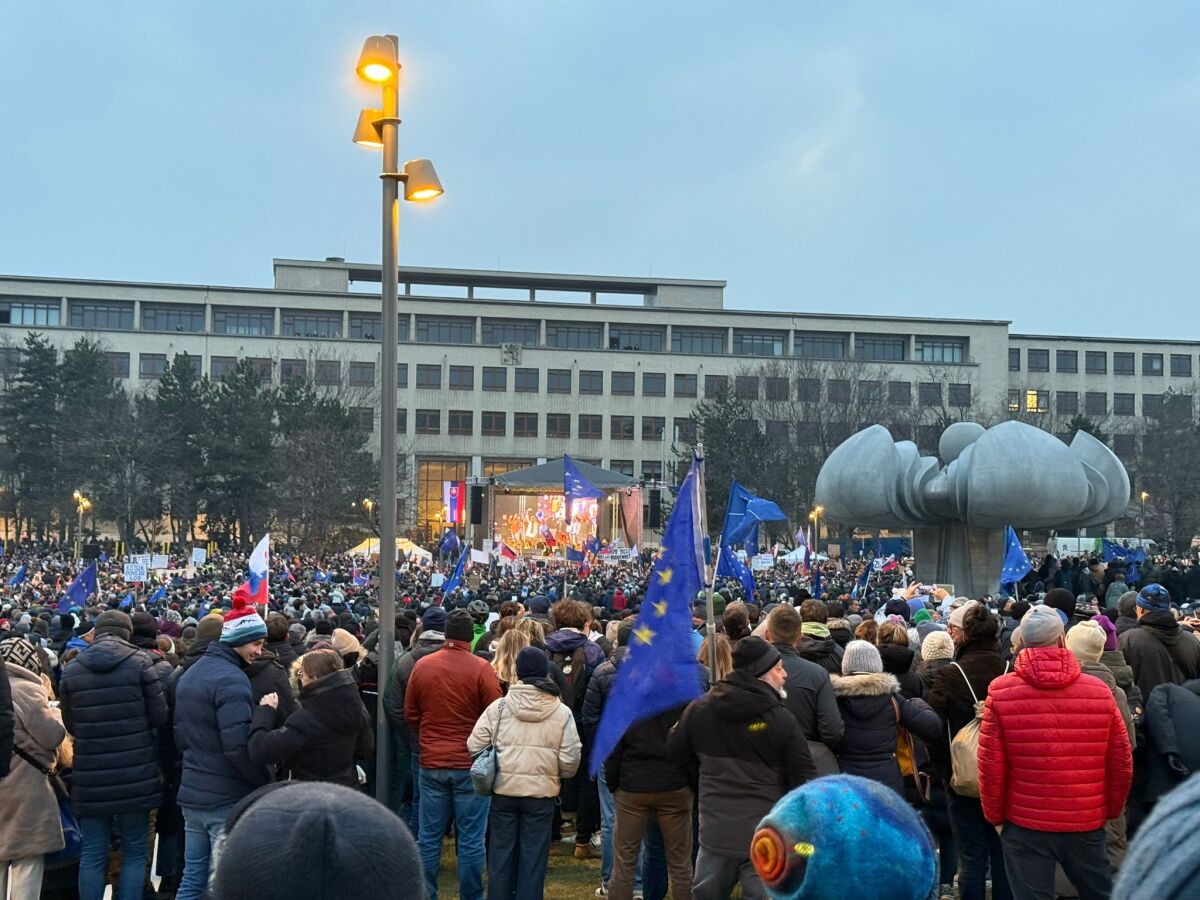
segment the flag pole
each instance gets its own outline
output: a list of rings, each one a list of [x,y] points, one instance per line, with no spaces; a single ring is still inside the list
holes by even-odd
[[[716,670],[717,656],[715,639],[716,635],[714,596],[716,574],[722,547],[719,541],[714,555],[711,576],[706,579],[706,639],[708,643],[708,666],[710,683],[716,683]],[[698,481],[700,530],[702,536],[709,536],[706,497],[704,452],[703,443],[698,443],[695,448]]]

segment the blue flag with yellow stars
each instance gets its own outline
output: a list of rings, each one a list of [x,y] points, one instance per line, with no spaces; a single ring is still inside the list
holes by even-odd
[[[1010,525],[1006,527],[1005,556],[1000,577],[1000,582],[1002,586],[1010,587],[1020,581],[1031,571],[1032,567],[1012,526]]]
[[[661,557],[655,563],[625,656],[602,713],[591,752],[589,771],[593,778],[628,728],[635,722],[688,702],[702,694],[701,669],[693,650],[691,604],[703,586],[703,550],[697,469],[694,462],[671,511],[663,536]]]

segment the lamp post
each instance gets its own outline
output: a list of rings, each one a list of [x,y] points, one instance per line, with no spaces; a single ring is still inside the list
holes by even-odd
[[[1144,490],[1140,492],[1141,510],[1139,518],[1139,531],[1138,538],[1140,547],[1142,546],[1144,539],[1145,505],[1150,496],[1148,492]]]
[[[76,560],[80,560],[81,540],[84,513],[91,507],[91,501],[78,490],[75,490],[72,495],[76,505],[78,517],[77,530],[75,538],[74,557]]]
[[[820,535],[819,531],[820,523],[820,517],[824,510],[823,506],[818,505],[814,507],[810,516],[814,524],[813,539],[814,546],[811,548],[814,553],[819,552],[819,545]]]
[[[399,78],[398,37],[394,35],[372,35],[365,41],[355,70],[364,81],[381,86],[382,109],[367,108],[360,112],[353,139],[357,144],[382,151],[382,247],[381,266],[382,334],[380,409],[380,528],[378,678],[376,746],[376,798],[386,804],[390,789],[391,761],[390,736],[383,701],[384,690],[392,675],[394,660],[395,620],[395,553],[397,504],[396,463],[396,411],[398,327],[398,205],[399,183],[405,183],[404,199],[412,201],[432,200],[443,192],[432,164],[428,159],[413,160],[398,168],[398,82]],[[392,560],[387,563],[384,548],[390,548]]]

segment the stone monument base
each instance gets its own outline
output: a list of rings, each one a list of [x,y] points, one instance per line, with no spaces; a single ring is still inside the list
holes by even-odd
[[[978,598],[986,594],[995,595],[999,590],[1000,565],[996,562],[1004,559],[1005,545],[1005,529],[971,527],[961,522],[951,521],[935,527],[913,529],[913,550],[915,558],[914,576],[924,584],[953,585],[955,595]]]

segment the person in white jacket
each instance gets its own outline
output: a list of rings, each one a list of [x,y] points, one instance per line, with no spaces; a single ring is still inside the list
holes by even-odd
[[[581,743],[571,709],[562,703],[557,686],[548,677],[548,656],[539,647],[525,647],[516,658],[517,683],[511,685],[505,697],[490,704],[481,715],[468,739],[468,750],[473,756],[490,744],[495,747],[497,774],[489,812],[490,835],[487,864],[489,900],[541,900],[543,890],[555,804],[562,779],[574,775],[580,765]]]

